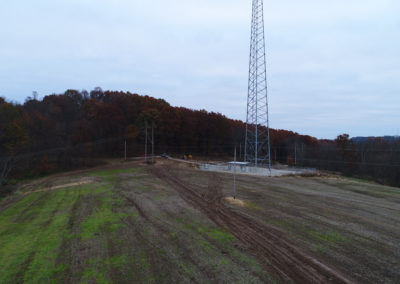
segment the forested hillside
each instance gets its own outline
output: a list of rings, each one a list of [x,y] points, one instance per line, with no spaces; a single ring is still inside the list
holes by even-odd
[[[26,177],[46,174],[57,171],[89,166],[97,162],[99,158],[122,157],[124,152],[124,142],[127,141],[128,156],[140,156],[144,155],[145,128],[147,123],[149,136],[154,124],[155,153],[183,154],[188,153],[204,157],[227,157],[233,154],[234,144],[238,149],[238,157],[243,157],[245,130],[245,122],[229,119],[222,114],[171,106],[164,100],[130,93],[106,91],[97,88],[91,92],[70,90],[60,95],[49,95],[40,100],[35,97],[27,99],[24,104],[11,103],[0,97],[0,181],[3,185],[12,177]],[[400,139],[386,140],[378,138],[372,138],[359,142],[352,141],[348,135],[341,135],[335,140],[321,140],[289,131],[271,129],[271,154],[273,162],[278,163],[338,171],[348,175],[372,179],[382,183],[400,186]]]

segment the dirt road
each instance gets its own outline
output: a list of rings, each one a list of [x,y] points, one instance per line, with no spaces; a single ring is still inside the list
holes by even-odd
[[[234,211],[227,207],[221,202],[222,194],[220,183],[218,176],[214,175],[206,190],[186,183],[168,171],[168,167],[164,166],[152,168],[151,172],[159,178],[165,181],[177,191],[184,200],[207,215],[213,221],[218,225],[226,228],[246,246],[248,250],[255,254],[267,270],[275,274],[280,279],[286,283],[353,283],[351,281],[336,271],[303,252],[286,240],[282,233],[271,227],[267,227],[248,216]]]

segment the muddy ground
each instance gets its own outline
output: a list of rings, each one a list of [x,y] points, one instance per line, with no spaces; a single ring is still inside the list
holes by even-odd
[[[0,283],[210,283],[400,283],[400,189],[334,177],[284,177],[266,178],[241,175],[237,177],[237,200],[232,199],[232,174],[202,172],[185,164],[160,160],[154,167],[137,162],[119,163],[93,170],[58,175],[24,185],[16,195],[0,202]]]
[[[272,270],[288,283],[287,276],[297,269],[299,273],[288,277],[296,282],[301,279],[303,267],[295,262],[282,265],[286,261],[282,255],[286,255],[287,251],[296,259],[306,264],[310,259],[317,260],[341,276],[340,280],[345,280],[362,283],[400,283],[400,189],[337,177],[284,177],[266,178],[238,175],[237,180],[238,201],[233,202],[231,198],[222,198],[222,204],[241,216],[235,216],[236,220],[247,218],[245,226],[253,228],[253,221],[257,222],[255,231],[268,239],[253,247],[252,251],[262,251],[267,260],[263,261],[263,256],[258,257],[262,262],[267,262],[277,253],[277,268],[271,262]],[[186,187],[208,192],[204,186],[215,174],[200,173],[185,169],[176,170],[170,167],[170,179],[177,180]],[[222,196],[233,196],[232,175],[218,174],[222,188]],[[221,225],[233,228],[232,233],[240,239],[243,229],[236,233],[237,225],[225,224],[221,221]],[[270,252],[263,250],[263,244],[272,240],[274,248]],[[291,247],[299,248],[301,255],[294,253]],[[289,244],[284,254],[278,250]],[[284,239],[284,243],[275,242],[275,238]],[[250,247],[257,241],[252,239],[248,242]],[[316,282],[327,282],[318,278]],[[304,282],[313,281],[305,278]],[[305,253],[307,260],[302,259]]]

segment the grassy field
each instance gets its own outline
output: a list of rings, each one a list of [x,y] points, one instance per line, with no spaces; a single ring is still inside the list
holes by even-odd
[[[33,182],[12,196],[0,202],[0,283],[244,283],[269,283],[282,282],[253,252],[226,227],[217,225],[206,214],[183,199],[171,185],[153,174],[150,166],[133,163],[113,168],[56,176]],[[332,267],[356,282],[365,283],[400,283],[400,190],[351,180],[318,177],[312,178],[289,177],[269,178],[238,176],[238,202],[224,198],[232,194],[232,176],[201,171],[167,163],[169,172],[199,192],[199,196],[210,198],[201,192],[215,185],[209,182],[217,178],[222,191],[223,204],[233,212],[242,214],[280,232],[301,250]]]
[[[216,226],[205,217],[182,201],[173,190],[147,173],[142,166],[127,169],[94,171],[87,174],[71,177],[76,181],[93,177],[93,183],[63,188],[58,186],[57,190],[45,189],[41,185],[31,190],[41,189],[45,191],[32,193],[4,208],[0,214],[0,283],[144,283],[205,282],[257,283],[271,278],[252,256],[243,252],[238,241],[228,232]],[[52,179],[51,183],[58,184],[67,181],[65,177]]]

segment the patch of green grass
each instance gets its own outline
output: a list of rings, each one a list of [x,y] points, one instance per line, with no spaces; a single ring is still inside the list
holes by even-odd
[[[270,275],[268,273],[260,263],[253,258],[253,257],[242,252],[235,248],[231,248],[230,250],[230,254],[235,258],[242,263],[244,267],[248,267],[257,274],[262,275],[266,278],[268,279],[268,283],[277,283],[277,281]]]
[[[169,235],[171,239],[172,240],[176,240],[177,238],[177,236],[178,232],[171,232]]]
[[[79,237],[71,234],[69,223],[74,204],[84,196],[91,195],[96,199],[96,207],[92,214],[81,223],[82,229],[80,236],[84,239],[92,238],[97,234],[104,232],[114,232],[122,226],[121,218],[131,217],[138,213],[115,213],[113,208],[123,205],[123,201],[113,195],[112,184],[99,184],[95,183],[73,187],[55,191],[33,193],[20,200],[1,212],[0,217],[0,283],[28,282],[33,283],[55,283],[63,280],[57,279],[57,275],[62,275],[67,268],[64,264],[55,265],[56,260],[60,253],[60,249],[63,239]],[[101,271],[91,266],[84,271],[83,278],[83,283],[110,283]],[[126,261],[126,257],[113,257],[105,261],[105,267],[118,268]]]
[[[234,236],[228,232],[217,229],[213,229],[209,231],[208,230],[207,235],[213,240],[215,240],[219,242],[220,243],[232,242],[232,241],[236,240]]]
[[[294,227],[295,225],[294,223],[286,219],[271,219],[269,218],[265,220],[267,222],[277,226],[281,228],[290,229]]]
[[[376,184],[375,182],[368,180],[354,177],[344,176],[343,177],[343,178],[351,181],[354,181],[362,183],[372,184]]]
[[[347,240],[347,239],[336,232],[335,231],[321,232],[315,230],[309,229],[305,227],[301,224],[293,221],[291,220],[281,219],[279,220],[267,220],[270,222],[282,228],[289,230],[293,233],[309,236],[316,240],[321,241],[333,243],[338,242],[343,242]]]
[[[101,258],[95,257],[97,258],[91,258],[88,262],[90,266],[95,267],[102,267],[102,270],[106,270],[115,269],[121,268],[128,263],[128,257],[125,255],[121,255],[119,256],[115,256],[108,258]]]
[[[115,256],[110,258],[109,263],[112,268],[112,269],[121,268],[122,268],[128,263],[128,259],[126,255],[122,255],[120,256]]]
[[[150,191],[152,188],[150,186],[146,185],[137,185],[134,187],[135,191]]]
[[[99,176],[102,177],[106,177],[113,176],[124,173],[137,173],[142,170],[139,168],[130,168],[126,169],[115,169],[105,170],[95,171],[91,172],[91,175]]]
[[[147,257],[146,252],[145,250],[141,250],[139,253],[139,256],[137,260],[140,265],[141,269],[145,270],[146,269],[150,266],[149,265],[147,261]]]
[[[81,238],[84,240],[90,239],[105,232],[114,232],[124,225],[121,221],[121,218],[128,217],[130,214],[118,213],[113,211],[113,207],[123,203],[121,199],[111,194],[111,185],[107,185],[109,190],[98,195],[97,196],[97,200],[99,204],[94,212],[84,220],[81,224]]]
[[[199,225],[197,227],[193,225],[189,224],[185,224],[183,227],[188,230],[196,232],[206,236],[210,239],[218,242],[219,243],[223,243],[232,242],[236,240],[236,239],[233,235],[226,231],[222,229],[213,228]]]
[[[28,282],[33,283],[50,283],[63,282],[57,278],[67,270],[67,265],[61,264],[56,265],[56,260],[60,255],[60,250],[63,240],[73,238],[79,238],[83,241],[104,233],[116,232],[124,224],[120,219],[139,216],[137,212],[129,213],[121,213],[115,212],[115,208],[119,208],[124,205],[124,201],[116,196],[113,190],[113,183],[118,180],[118,175],[122,173],[137,173],[141,169],[123,169],[119,170],[96,171],[90,174],[94,176],[101,176],[106,183],[96,183],[67,188],[55,191],[33,193],[16,202],[0,213],[0,283]],[[111,283],[107,276],[109,270],[122,268],[128,261],[127,256],[117,256],[98,261],[93,260],[82,274],[82,283]],[[80,223],[80,233],[72,234],[69,224],[74,204],[89,194],[95,201],[95,205],[91,214]],[[139,254],[138,260],[141,267],[146,267],[147,261],[145,257]]]
[[[196,230],[196,227],[190,224],[184,224],[184,226],[183,227],[188,230]]]
[[[201,239],[197,241],[198,244],[200,248],[204,251],[211,251],[213,248],[211,244],[207,241],[203,239]]]
[[[353,189],[355,190],[350,190],[352,191],[356,193],[357,193],[369,196],[378,198],[382,198],[386,197],[386,195],[381,193],[382,192],[373,191],[361,190]]]
[[[336,232],[331,231],[331,232],[322,233],[314,231],[308,231],[309,235],[320,241],[322,241],[332,243],[343,242],[347,240],[342,236]]]
[[[346,242],[347,240],[345,237],[334,231],[321,232],[316,230],[305,227],[304,224],[298,223],[292,220],[280,219],[282,220],[269,220],[271,223],[291,232],[292,235],[302,239],[305,241],[314,243],[314,249],[317,251],[323,252],[324,248],[320,244],[332,244]]]
[[[21,281],[33,283],[48,283],[53,278],[55,274],[64,269],[62,265],[56,267],[55,263],[62,240],[63,236],[68,233],[67,227],[71,208],[79,196],[79,190],[71,191],[60,191],[37,193],[32,194],[17,202],[0,215],[0,266],[1,270],[0,277],[0,283],[11,283]]]
[[[260,208],[261,207],[257,206],[251,202],[247,201],[245,202],[248,207],[255,210],[259,210]]]
[[[113,282],[106,278],[105,274],[104,276],[104,271],[102,271],[93,267],[88,267],[83,273],[82,281],[80,283],[84,284],[89,283],[109,284],[110,284]]]
[[[322,253],[326,252],[325,251],[325,250],[322,246],[318,245],[314,245],[313,247],[315,251]]]
[[[251,267],[256,270],[260,271],[263,269],[257,261],[253,258],[243,253],[236,249],[232,249],[230,253],[236,258],[247,265],[247,266]]]
[[[183,271],[183,274],[187,276],[189,277],[187,278],[192,278],[194,274],[194,272],[192,268],[182,263],[179,263],[178,266],[179,266],[181,271]]]
[[[165,199],[165,196],[163,195],[156,195],[153,199],[156,201],[160,201]]]
[[[113,183],[119,180],[119,179],[118,175],[123,174],[133,174],[142,173],[143,171],[143,169],[139,168],[129,168],[127,169],[114,169],[106,170],[94,171],[90,173],[90,176],[95,176],[102,177],[105,181]]]

